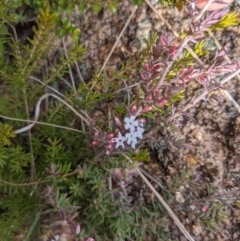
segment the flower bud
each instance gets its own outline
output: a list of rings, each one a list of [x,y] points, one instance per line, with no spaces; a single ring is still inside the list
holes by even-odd
[[[164,37],[162,35],[159,39],[159,44],[162,46],[166,46],[167,44],[167,43]]]
[[[114,147],[112,146],[114,145],[110,144],[106,146],[106,149],[110,150]]]
[[[114,134],[112,133],[108,134],[107,133],[107,138],[111,140],[114,136]]]
[[[161,106],[165,105],[168,101],[167,99],[160,99],[156,101],[156,106],[160,107]]]
[[[146,96],[146,100],[151,101],[152,101],[153,97],[152,94],[148,94],[150,95]]]
[[[136,105],[133,105],[131,111],[133,115],[135,114],[137,109]]]
[[[150,66],[147,62],[144,66],[144,69],[146,72],[150,72]]]
[[[140,75],[141,79],[146,82],[148,79],[148,75],[145,73],[141,72]]]
[[[183,76],[186,70],[185,69],[181,69],[179,72],[179,76]]]
[[[75,234],[80,234],[80,229],[81,231],[80,227],[80,226],[81,225],[77,224],[75,232],[77,233]]]
[[[83,241],[96,241],[92,238],[88,237],[88,238]]]
[[[146,119],[142,118],[137,119],[138,122],[142,124],[142,123],[146,123]]]
[[[159,91],[158,89],[154,89],[153,92],[153,96],[156,97],[158,95]]]
[[[120,127],[122,126],[122,124],[120,120],[117,116],[114,116],[114,119],[117,125]]]
[[[152,110],[152,107],[150,106],[148,106],[142,109],[142,113],[148,112],[148,111]]]
[[[202,212],[206,212],[208,210],[208,206],[203,206],[202,208]]]
[[[97,141],[92,141],[92,145],[95,146],[96,146],[100,143]]]

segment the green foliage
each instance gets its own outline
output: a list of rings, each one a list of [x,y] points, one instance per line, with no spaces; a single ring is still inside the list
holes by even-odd
[[[84,14],[87,9],[87,4],[83,3],[80,3],[78,6],[78,8],[80,12],[80,13]]]
[[[240,207],[240,201],[238,200],[236,200],[234,204],[238,207]]]
[[[223,16],[217,23],[213,24],[213,26],[211,26],[211,29],[214,30],[220,30],[227,27],[231,26],[235,26],[239,24],[239,18],[238,13],[234,12],[229,12],[229,13]]]
[[[143,0],[131,0],[133,1],[129,1],[138,6],[141,6],[143,4]]]
[[[91,7],[93,11],[93,12],[98,13],[100,12],[102,8],[101,7],[99,4],[92,4]]]
[[[11,145],[10,138],[14,138],[16,135],[14,133],[12,126],[8,126],[10,125],[4,123],[0,123],[0,144],[2,144],[6,146],[7,146]]]
[[[177,10],[181,10],[186,2],[186,0],[158,0],[158,2],[164,6],[175,6],[179,9]]]
[[[198,42],[193,46],[192,50],[193,48],[194,53],[198,56],[203,56],[207,54],[207,53],[205,50],[204,52],[205,40],[202,40]],[[193,62],[193,57],[187,50],[184,55],[184,59],[187,59],[184,62],[184,64],[191,65],[193,64],[190,62],[188,64],[187,60],[188,61],[192,60]]]
[[[155,199],[144,201],[136,200],[130,185],[122,186],[112,178],[112,184],[109,176],[112,170],[130,170],[140,162],[149,162],[150,152],[146,142],[139,150],[131,151],[129,147],[124,158],[119,150],[110,155],[94,150],[92,142],[95,131],[114,132],[114,115],[122,120],[134,105],[144,106],[144,88],[139,76],[139,71],[148,60],[157,38],[156,33],[151,36],[146,48],[137,55],[135,59],[130,59],[123,64],[119,70],[113,70],[109,73],[96,72],[90,82],[68,83],[72,81],[68,74],[71,69],[84,53],[83,46],[78,43],[80,31],[64,14],[73,11],[75,3],[83,13],[90,7],[97,14],[105,7],[112,13],[116,12],[118,1],[86,1],[66,1],[16,0],[14,1],[0,1],[0,68],[1,90],[0,110],[2,119],[0,125],[0,191],[1,195],[0,206],[0,240],[8,241],[18,238],[22,240],[51,240],[54,235],[54,225],[67,221],[72,224],[81,223],[81,238],[91,236],[100,241],[115,240],[145,240],[150,233],[156,240],[170,240],[170,235],[165,228],[164,223],[168,222],[165,210]],[[147,119],[146,131],[158,127],[157,118],[165,118],[171,110],[172,105],[183,97],[183,90],[172,93],[166,104],[142,115]],[[183,170],[173,179],[171,185],[167,183],[162,190],[164,197],[171,205],[174,201],[174,193],[192,178],[190,170]],[[27,23],[28,17],[20,9],[26,5],[34,11],[36,22],[32,29],[33,36],[22,41],[16,33],[17,25]],[[194,65],[194,59],[185,51],[173,64],[166,77],[166,83],[179,73],[183,67]],[[58,55],[51,65],[47,65],[46,59],[54,50],[55,39],[67,36],[73,41],[66,51],[59,50]],[[211,214],[202,217],[207,228],[212,229],[216,225],[226,222],[226,217],[220,206],[215,213],[211,208]],[[193,45],[194,52],[199,56],[205,56],[204,41]],[[153,138],[152,148],[159,151],[167,149],[166,143]],[[128,88],[135,79],[138,90],[134,98],[128,94]],[[30,130],[21,130],[33,119],[47,125],[36,124]],[[163,127],[163,134],[169,137],[170,124]],[[56,94],[57,98],[52,95],[42,100],[46,92]],[[157,78],[153,78],[151,85],[157,84]],[[127,163],[126,156],[132,160],[133,164]],[[136,0],[134,4],[141,5],[143,1]],[[54,87],[64,85],[63,89],[58,90]],[[169,4],[177,4],[177,2],[162,2]],[[77,236],[76,230],[69,230]],[[68,127],[67,131],[59,127]],[[230,16],[227,21],[234,18]]]
[[[115,13],[117,10],[116,5],[114,3],[110,3],[107,5],[107,9],[112,13]]]
[[[210,231],[215,232],[221,227],[225,224],[229,224],[229,219],[225,211],[224,212],[224,207],[222,204],[218,203],[212,203],[206,212],[201,215],[201,222],[202,226]]]

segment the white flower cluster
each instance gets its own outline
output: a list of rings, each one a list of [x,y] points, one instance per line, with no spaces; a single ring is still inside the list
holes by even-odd
[[[137,119],[136,121],[136,116],[132,115],[132,116],[124,118],[124,126],[125,130],[130,131],[124,135],[126,136],[123,136],[119,131],[118,136],[118,138],[115,138],[116,142],[116,148],[122,146],[123,149],[124,147],[124,142],[127,142],[128,145],[132,145],[131,146],[134,150],[138,141],[137,138],[142,139],[144,130],[142,127],[142,123],[140,123]]]

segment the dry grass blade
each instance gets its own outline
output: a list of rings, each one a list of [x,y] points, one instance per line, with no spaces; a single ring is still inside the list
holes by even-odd
[[[70,105],[62,99],[54,94],[48,93],[49,94],[44,94],[38,101],[36,105],[35,111],[35,115],[34,117],[35,121],[31,124],[27,126],[16,131],[15,130],[15,134],[18,134],[29,130],[34,126],[40,115],[40,106],[42,102],[42,101],[51,96],[58,100],[68,107],[71,110],[82,120],[89,126],[90,124],[90,122],[82,115],[78,112]]]
[[[135,6],[131,14],[127,20],[125,25],[124,26],[122,30],[118,36],[114,44],[107,57],[99,73],[99,76],[105,67],[108,61],[117,45],[125,30],[129,24],[137,9],[137,6]]]
[[[161,196],[151,184],[143,174],[139,168],[137,168],[137,171],[140,176],[143,180],[148,186],[151,189],[154,194],[158,199],[167,211],[168,213],[171,217],[182,232],[189,241],[194,241],[194,239],[192,237],[182,224],[181,222],[168,205]],[[124,153],[120,153],[131,163],[133,163],[133,161]]]
[[[74,91],[75,94],[76,92],[76,88],[74,79],[71,66],[70,65],[69,63],[68,65],[69,73],[72,85],[72,87]],[[64,37],[63,39],[62,37],[62,41],[64,52],[65,58],[68,59],[68,55],[66,46],[65,41]]]
[[[127,20],[125,25],[124,26],[122,30],[118,36],[116,40],[104,62],[99,72],[98,76],[100,76],[102,72],[110,58],[119,41],[123,34],[130,22],[136,11],[138,7],[136,6],[135,6],[131,14]],[[95,85],[93,84],[91,88],[91,90],[93,89]]]
[[[27,132],[29,141],[30,158],[31,160],[31,169],[30,180],[33,181],[34,181],[36,176],[35,159],[33,149],[32,140],[32,136],[30,128]],[[25,107],[27,118],[28,121],[29,119],[29,109],[27,96],[26,91],[26,89],[24,89],[24,97]],[[28,123],[29,125],[29,120]]]
[[[75,61],[75,65],[77,74],[80,80],[80,82],[84,83],[85,84],[86,84],[83,78],[79,67],[77,61]]]
[[[232,103],[239,113],[240,113],[240,106],[238,104],[229,93],[229,92],[225,90],[221,90],[224,95],[225,95],[226,99],[227,99],[232,102]]]
[[[65,96],[54,88],[46,84],[40,80],[33,76],[30,76],[30,80],[31,79],[35,81],[36,81],[41,84],[47,88],[51,90],[63,98],[65,98]]]
[[[161,196],[155,189],[147,179],[138,168],[137,170],[139,174],[143,180],[148,186],[152,191],[154,194],[158,199],[167,211],[168,213],[182,232],[189,241],[194,241],[193,237],[192,237],[182,224],[178,218],[171,209]]]

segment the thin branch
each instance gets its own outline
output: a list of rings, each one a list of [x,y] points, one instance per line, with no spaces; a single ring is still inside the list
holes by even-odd
[[[219,50],[223,49],[223,48],[216,38],[215,37],[211,30],[210,29],[208,30],[207,31],[209,35],[213,40],[218,49]],[[231,64],[232,62],[226,53],[224,56],[224,58],[227,62]],[[237,78],[238,76],[238,80],[240,80],[240,76],[238,74]]]
[[[33,150],[32,139],[31,131],[29,129],[28,131],[29,147],[31,163],[30,179],[33,180],[34,180],[36,176],[35,161]],[[27,117],[27,121],[29,124],[29,112],[28,101],[26,92],[26,88],[24,87],[23,88],[24,102],[26,115]],[[18,42],[18,38],[15,27],[10,24],[11,28],[12,28],[13,32],[14,39],[16,43]],[[20,59],[21,54],[18,45],[17,49],[18,53],[17,58],[22,65],[22,63]],[[25,66],[24,68],[26,68]],[[24,82],[23,85],[24,86]]]
[[[177,112],[167,119],[167,122],[170,122],[180,115],[185,112],[190,108],[196,105],[199,101],[203,100],[206,96],[207,95],[216,88],[215,86],[211,86],[209,89],[205,89],[204,92],[197,97],[191,101],[179,111]],[[220,84],[223,84],[230,80],[234,77],[240,73],[240,69],[237,69],[236,71],[230,74],[221,81],[220,80]]]
[[[1,183],[6,184],[10,186],[15,186],[17,187],[30,186],[36,185],[47,182],[45,181],[38,181],[26,183],[14,183],[0,179],[0,181]]]
[[[159,89],[162,85],[168,73],[177,57],[181,54],[184,48],[191,39],[191,37],[189,36],[185,37],[184,39],[178,48],[178,49],[176,53],[166,67],[160,79],[154,88]]]
[[[205,203],[209,201],[214,201],[219,200],[217,201],[223,202],[219,199],[226,200],[227,202],[227,197],[231,196],[229,197],[232,199],[236,199],[238,198],[238,194],[240,194],[240,189],[237,190],[229,191],[228,192],[220,193],[215,194],[215,193],[203,198],[190,201],[191,202],[185,202],[187,203],[182,205],[185,206],[187,206],[200,204]]]
[[[216,87],[214,86],[209,87],[211,88],[205,89],[204,88],[204,92],[192,100],[186,105],[181,109],[168,118],[167,118],[166,122],[170,122],[174,120],[176,118],[181,115],[189,109],[197,104],[199,101],[204,100],[205,97],[212,91],[216,89]],[[220,84],[226,83],[226,82],[230,80],[234,77],[240,73],[240,69],[237,70],[226,77],[221,81],[220,80]],[[153,135],[159,131],[161,127],[157,127],[148,132],[149,133],[144,134],[144,138],[145,138],[149,137]]]
[[[14,183],[1,179],[0,178],[0,183],[6,184],[10,186],[14,186],[18,187],[38,185],[40,184],[49,182],[49,180],[36,181],[32,182],[24,183]],[[75,169],[74,171],[73,171],[62,176],[60,175],[56,175],[54,176],[59,177],[63,179],[67,177],[71,176],[77,173]]]
[[[225,84],[227,82],[236,76],[240,73],[240,68],[235,71],[231,73],[222,80],[220,82],[221,85]]]
[[[209,89],[205,89],[204,92],[197,97],[193,100],[191,101],[179,111],[177,112],[169,118],[168,117],[167,122],[169,122],[173,120],[174,119],[179,116],[193,106],[195,106],[199,101],[204,99],[206,95],[207,95],[216,88],[215,86],[211,86]],[[221,81],[220,80],[220,84],[223,84],[230,80],[234,77],[240,73],[240,69],[237,69],[236,71],[230,74]]]
[[[35,160],[33,149],[32,140],[32,136],[30,128],[27,132],[28,133],[29,145],[30,154],[31,164],[30,179],[31,181],[35,180],[36,175]],[[28,102],[26,94],[26,90],[25,87],[23,91],[24,93],[24,98],[25,108],[27,117],[28,125],[29,123],[29,111]]]

